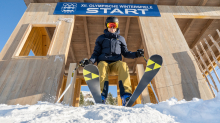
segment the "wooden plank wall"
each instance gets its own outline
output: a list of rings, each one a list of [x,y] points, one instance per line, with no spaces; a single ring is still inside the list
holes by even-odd
[[[59,93],[58,89],[60,89],[63,76],[65,63],[68,53],[70,43],[70,39],[74,25],[74,15],[53,15],[54,10],[56,6],[56,3],[44,4],[46,3],[33,3],[30,4],[5,45],[0,55],[0,103],[15,104],[34,104],[38,101],[43,101],[54,102],[56,99],[56,97]],[[38,58],[11,58],[14,53],[23,35],[29,24],[37,24],[35,23],[46,24],[52,24],[59,25],[58,33],[59,33],[53,41],[53,42],[49,56]],[[73,22],[66,22],[59,18],[69,18]],[[32,48],[28,45],[24,54],[27,55],[27,51]],[[38,35],[41,33],[34,33],[30,35]],[[42,53],[35,52],[37,55]],[[36,31],[34,28],[32,31]],[[37,50],[37,48],[34,49]]]
[[[164,101],[172,97],[176,97],[179,100],[183,99],[190,100],[195,97],[204,99],[205,100],[213,98],[213,96],[199,69],[195,60],[191,53],[184,37],[174,17],[172,12],[170,12],[168,7],[158,7],[161,13],[161,17],[139,17],[139,23],[141,30],[143,40],[143,44],[145,49],[148,53],[149,56],[155,54],[160,54],[163,58],[163,64],[161,69],[155,78],[156,90],[158,94],[159,101]]]

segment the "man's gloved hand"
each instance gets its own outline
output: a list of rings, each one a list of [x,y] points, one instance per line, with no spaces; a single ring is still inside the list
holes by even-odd
[[[140,57],[144,55],[144,49],[138,49],[136,53],[137,57]]]
[[[91,61],[86,58],[85,58],[79,62],[81,65],[83,67],[89,64],[93,64],[92,61]]]

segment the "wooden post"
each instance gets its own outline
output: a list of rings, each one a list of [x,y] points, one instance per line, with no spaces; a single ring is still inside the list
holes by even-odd
[[[216,71],[208,55],[203,46],[201,42],[200,41],[200,45],[202,49],[208,60],[215,74],[217,79],[219,82],[220,84],[220,80]]]
[[[207,82],[214,97],[215,97],[215,93],[214,92],[211,84],[210,83],[210,82],[207,77],[204,71],[203,70],[203,69],[200,63],[199,62],[199,61],[193,51],[191,49],[191,51],[195,58],[199,67],[199,68],[206,80],[206,82]]]
[[[143,104],[152,102],[150,100],[150,98],[148,88],[147,86],[142,93],[141,96],[141,100],[142,98],[141,103]],[[142,77],[144,73],[144,68],[143,64],[137,64],[136,68],[137,74],[137,79],[139,83],[140,81],[140,80]]]
[[[207,46],[210,51],[213,58],[218,67],[220,68],[220,64],[217,59],[211,47],[208,43],[206,39],[204,37],[203,41],[204,40]]]
[[[120,92],[119,83],[117,81],[117,94],[118,106],[122,106],[122,101],[120,96]]]
[[[196,51],[200,57],[201,60],[204,66],[210,77],[212,81],[215,86],[215,88],[217,91],[218,92],[219,92],[218,88],[210,72],[209,71],[208,67],[207,66],[200,53],[197,46],[195,46],[196,50]]]
[[[131,81],[132,91],[132,95],[134,93],[135,89],[135,85],[133,79],[129,80]],[[135,101],[132,106],[136,105],[136,101]]]
[[[74,99],[72,99],[74,95],[73,94],[74,90],[74,86],[76,81],[77,72],[75,72],[72,80],[72,83],[68,90],[64,96],[63,102],[66,104],[71,105],[72,104],[72,100]],[[75,69],[77,64],[75,63],[70,63],[68,74],[66,85],[66,89],[69,84],[71,80],[73,70]]]
[[[60,90],[59,89],[58,99],[64,91],[66,86],[67,77],[65,76],[63,76],[62,84]],[[62,102],[64,97],[62,97],[59,103]]]
[[[77,107],[79,107],[80,95],[81,87],[82,79],[77,79],[77,81],[75,85],[75,90],[73,96],[74,94],[73,99],[73,101],[72,106]]]
[[[136,78],[134,78],[133,81],[135,89],[137,88],[138,82]],[[141,104],[141,94],[136,100],[136,104]],[[147,88],[147,87],[146,86],[146,88]]]

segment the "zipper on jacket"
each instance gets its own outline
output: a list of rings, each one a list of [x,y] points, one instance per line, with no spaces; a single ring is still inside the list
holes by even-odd
[[[116,53],[116,49],[117,39],[115,42],[115,55]]]
[[[112,47],[111,42],[111,38],[110,41],[110,55],[112,51],[111,52]]]

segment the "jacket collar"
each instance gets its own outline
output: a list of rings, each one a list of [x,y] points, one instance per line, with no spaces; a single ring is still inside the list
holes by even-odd
[[[120,33],[120,29],[118,28],[115,33],[112,33],[107,30],[109,29],[105,29],[104,31],[105,37],[110,38],[118,38]]]

